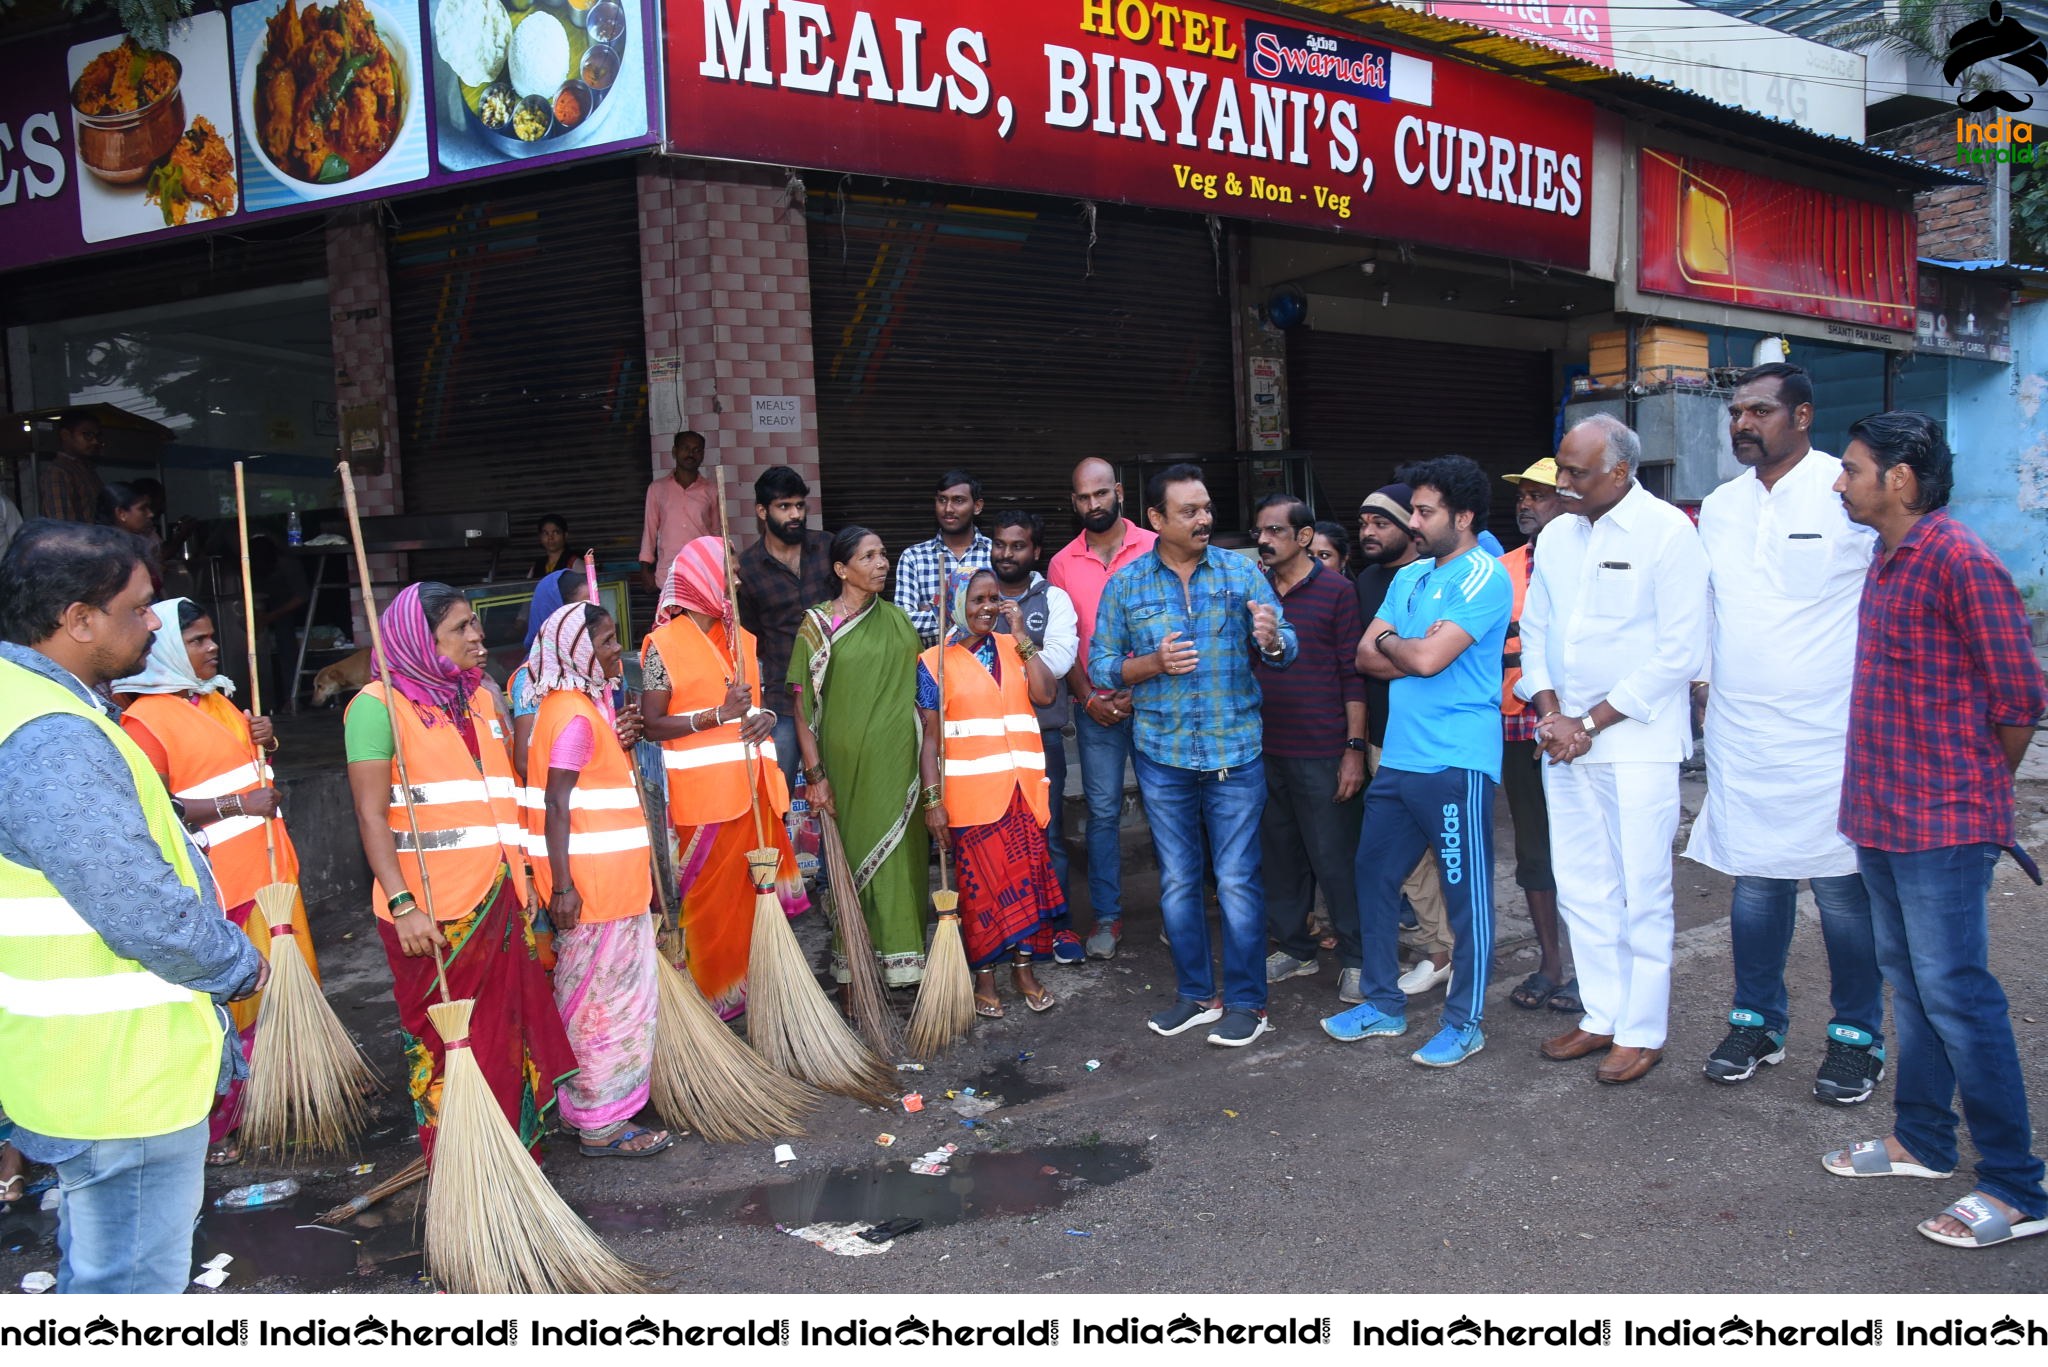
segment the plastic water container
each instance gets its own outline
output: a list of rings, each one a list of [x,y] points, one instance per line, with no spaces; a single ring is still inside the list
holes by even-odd
[[[821,874],[821,833],[817,815],[812,811],[808,798],[808,780],[800,767],[797,772],[787,820],[789,835],[800,872],[807,881],[815,881]]]
[[[299,514],[295,508],[288,515],[286,530],[286,539],[289,546],[302,546],[304,539],[302,522]]]
[[[300,1182],[288,1178],[276,1181],[240,1187],[228,1192],[216,1200],[215,1207],[223,1209],[249,1209],[278,1204],[289,1200],[300,1193]]]

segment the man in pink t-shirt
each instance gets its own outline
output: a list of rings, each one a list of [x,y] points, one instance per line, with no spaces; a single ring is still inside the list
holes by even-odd
[[[647,490],[642,543],[638,555],[644,586],[657,589],[675,558],[691,540],[718,532],[718,511],[712,482],[700,476],[705,453],[705,438],[692,430],[676,434],[673,445],[674,469],[672,476],[654,481]]]
[[[1077,703],[1074,720],[1081,773],[1089,811],[1088,834],[1090,899],[1095,923],[1086,947],[1091,958],[1112,959],[1121,936],[1121,907],[1119,825],[1127,771],[1132,755],[1130,691],[1095,690],[1088,680],[1088,652],[1103,591],[1111,575],[1150,551],[1158,536],[1123,517],[1123,490],[1112,465],[1096,457],[1077,464],[1072,477],[1072,502],[1084,533],[1053,556],[1045,568],[1048,580],[1072,598],[1079,630],[1079,652],[1066,681]]]

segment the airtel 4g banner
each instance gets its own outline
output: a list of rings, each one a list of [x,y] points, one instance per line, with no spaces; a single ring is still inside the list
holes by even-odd
[[[1415,240],[1582,269],[1588,262],[1592,110],[1580,101],[1495,74],[1228,5],[1191,6],[1133,0],[1041,0],[997,7],[975,0],[669,0],[666,18],[668,139],[671,150],[712,157],[1024,190]]]

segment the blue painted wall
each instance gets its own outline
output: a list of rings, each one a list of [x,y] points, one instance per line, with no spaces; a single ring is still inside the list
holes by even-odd
[[[2034,615],[2048,613],[2048,301],[2018,305],[2013,320],[2014,362],[2009,366],[1951,359],[1944,362],[1917,359],[1897,392],[1901,407],[1917,407],[1940,415],[1943,410],[1921,400],[1926,384],[1920,370],[1946,367],[1947,429],[1957,460],[1952,509],[2002,557]]]

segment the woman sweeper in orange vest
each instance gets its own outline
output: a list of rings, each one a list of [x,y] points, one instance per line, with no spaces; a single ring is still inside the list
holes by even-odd
[[[432,1158],[446,1048],[425,1009],[441,999],[438,948],[450,999],[474,999],[469,1038],[472,1052],[505,1116],[529,1150],[537,1150],[556,1102],[556,1087],[577,1069],[522,899],[528,859],[506,724],[481,682],[485,653],[481,623],[463,594],[445,584],[412,584],[396,595],[379,619],[391,679],[374,663],[372,681],[351,701],[344,720],[348,773],[365,858],[375,881],[377,927],[392,971],[421,1143]],[[408,789],[401,790],[395,740],[401,744]]]
[[[670,816],[676,832],[684,966],[721,1016],[729,1019],[744,1010],[754,899],[744,853],[760,845],[750,810],[758,792],[766,844],[781,854],[775,890],[785,914],[794,917],[810,906],[784,821],[790,802],[773,741],[774,713],[760,709],[757,640],[735,624],[728,600],[722,541],[706,536],[689,542],[674,560],[663,587],[654,630],[642,646],[645,737],[663,744]],[[734,659],[745,664],[744,687]],[[735,631],[740,643],[736,654],[729,641]]]
[[[254,914],[256,890],[272,882],[298,883],[296,852],[279,814],[279,796],[257,752],[274,753],[278,746],[268,717],[253,717],[229,702],[235,684],[219,672],[221,651],[212,617],[193,601],[176,597],[153,606],[161,623],[142,671],[113,685],[124,702],[123,728],[145,753],[181,807],[187,824],[204,850],[228,915],[267,959],[271,935],[265,917]],[[242,1157],[236,1132],[241,1120],[243,1082],[236,1080],[217,1101],[210,1116],[210,1165],[232,1164]],[[228,1004],[246,1057],[252,1049],[262,993]],[[295,934],[317,981],[318,969],[302,897],[292,911]],[[277,853],[274,878],[265,830],[267,824]]]
[[[1046,1012],[1057,1000],[1036,978],[1030,960],[1050,958],[1053,921],[1066,907],[1043,834],[1051,812],[1042,740],[1034,706],[1051,702],[1057,683],[1024,633],[1017,604],[1001,595],[992,572],[983,568],[953,588],[952,630],[946,643],[922,652],[917,679],[917,701],[923,724],[923,809],[934,840],[950,840],[958,886],[961,925],[975,981],[976,1014],[992,1019],[1004,1015],[995,986],[995,968],[1006,959],[1012,961],[1015,984],[1032,1012]],[[942,794],[937,739],[942,711],[945,739]],[[943,701],[937,682],[940,649],[945,650]],[[1009,635],[995,634],[998,619],[1008,622]]]

